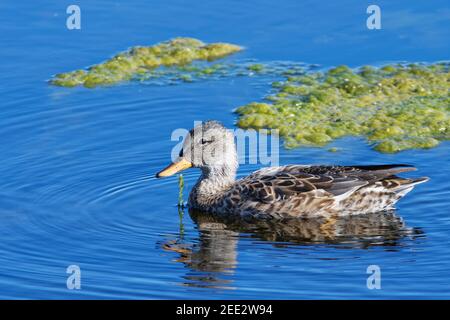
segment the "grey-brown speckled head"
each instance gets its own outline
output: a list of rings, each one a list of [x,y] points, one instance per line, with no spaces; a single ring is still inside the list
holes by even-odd
[[[202,178],[208,177],[213,178],[218,181],[223,180],[224,184],[234,180],[235,174],[238,167],[238,163],[236,150],[234,142],[234,134],[223,126],[220,122],[214,121],[208,121],[198,125],[186,135],[182,148],[177,159],[171,164],[161,171],[156,174],[157,178],[167,177],[191,167],[197,167],[201,169],[203,174]]]
[[[192,167],[207,168],[211,168],[228,167],[237,168],[237,156],[234,141],[234,136],[232,132],[224,127],[219,121],[208,121],[194,127],[186,137],[181,151],[180,152],[180,157],[192,163]]]

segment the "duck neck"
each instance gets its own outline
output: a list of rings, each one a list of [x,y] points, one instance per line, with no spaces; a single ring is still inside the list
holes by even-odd
[[[193,188],[189,199],[197,206],[209,206],[219,199],[221,195],[231,187],[235,181],[237,169],[237,165],[229,166],[231,165],[222,165],[224,166],[212,167],[207,167],[201,168],[202,173],[196,184]]]

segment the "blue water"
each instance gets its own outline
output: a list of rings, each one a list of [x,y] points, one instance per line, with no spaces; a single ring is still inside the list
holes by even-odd
[[[330,144],[344,149],[336,154],[319,148],[281,150],[280,163],[333,163],[344,164],[411,163],[419,168],[418,175],[431,177],[431,182],[419,186],[400,203],[394,217],[379,217],[388,221],[384,227],[357,220],[326,238],[284,233],[277,229],[265,231],[230,229],[194,223],[186,211],[181,218],[177,209],[178,191],[176,176],[158,181],[153,174],[170,162],[170,151],[176,143],[169,139],[173,129],[192,127],[194,120],[218,119],[230,128],[234,126],[233,108],[251,101],[258,101],[268,93],[270,77],[232,77],[175,85],[158,85],[135,83],[95,89],[51,87],[46,82],[53,74],[91,65],[131,46],[151,44],[178,36],[195,37],[207,42],[224,41],[243,45],[248,49],[226,60],[291,61],[319,64],[323,67],[344,64],[355,66],[393,61],[436,61],[449,59],[450,13],[447,1],[376,1],[382,11],[382,30],[367,30],[366,23],[368,1],[195,1],[188,4],[184,1],[75,1],[82,9],[82,29],[69,31],[66,27],[66,8],[72,1],[4,1],[0,3],[0,284],[0,298],[52,299],[159,298],[307,299],[316,298],[450,298],[450,210],[450,142],[431,150],[416,150],[390,155],[376,153],[360,138],[346,138]],[[368,265],[378,265],[381,270],[381,290],[369,290],[366,285]],[[81,290],[68,290],[66,267],[77,264],[81,270]],[[187,188],[191,187],[198,176],[198,171],[190,170],[185,173]],[[239,175],[249,174],[261,165],[242,165]],[[312,225],[313,234],[321,230]]]

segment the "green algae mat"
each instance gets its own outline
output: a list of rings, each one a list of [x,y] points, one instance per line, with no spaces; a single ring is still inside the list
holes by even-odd
[[[291,63],[252,63],[224,64],[211,62],[242,50],[241,46],[225,43],[206,44],[194,38],[176,38],[151,46],[146,47],[138,46],[118,54],[106,61],[88,68],[55,75],[50,81],[52,85],[67,87],[83,86],[89,88],[110,85],[132,80],[171,79],[187,82],[215,75],[233,76],[250,75],[268,75],[272,77],[283,77],[282,81],[272,82],[272,93],[264,101],[252,102],[234,110],[238,115],[237,127],[260,129],[261,128],[278,129],[286,148],[306,146],[324,146],[335,139],[347,136],[364,136],[377,151],[389,153],[410,149],[435,147],[441,141],[450,139],[450,75],[448,62],[429,64],[397,64],[380,67],[365,66],[357,69],[341,66],[324,71],[309,71],[306,65]],[[207,65],[196,65],[203,60]],[[330,148],[334,152],[339,150]]]
[[[181,66],[187,65],[197,60],[212,61],[227,56],[243,49],[236,45],[224,43],[218,43],[206,44],[196,39],[190,38],[175,38],[175,39],[160,43],[153,46],[143,47],[134,47],[125,52],[119,53],[112,58],[102,63],[92,66],[86,70],[82,69],[66,73],[61,73],[54,76],[49,82],[54,85],[66,87],[84,86],[90,88],[103,85],[109,85],[134,79],[140,76],[146,74],[150,71],[160,67]]]
[[[450,99],[449,94],[450,82],[449,63],[438,63],[429,65],[412,64],[408,65],[389,65],[379,68],[367,66],[354,70],[342,65],[324,72],[312,72],[299,76],[286,77],[285,81],[272,83],[275,93],[267,97],[265,102],[253,102],[235,109],[239,117],[237,125],[242,128],[267,128],[278,129],[280,134],[285,140],[284,145],[288,148],[303,146],[323,146],[335,139],[346,136],[364,136],[380,152],[392,153],[408,149],[423,148],[431,148],[450,138]]]

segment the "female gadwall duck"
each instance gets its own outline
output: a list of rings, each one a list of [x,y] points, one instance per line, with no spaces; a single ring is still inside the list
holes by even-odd
[[[417,184],[427,181],[426,177],[414,179],[400,178],[394,174],[416,170],[410,165],[335,166],[291,165],[263,168],[239,180],[235,180],[238,162],[233,133],[217,121],[208,121],[192,129],[186,137],[177,160],[157,174],[158,178],[172,175],[187,168],[196,167],[201,168],[201,175],[189,195],[189,208],[224,216],[234,216],[258,218],[299,218],[331,216],[342,216],[377,212],[385,210],[391,210],[396,202],[410,191]]]

